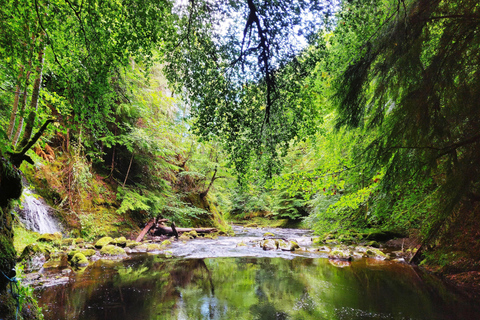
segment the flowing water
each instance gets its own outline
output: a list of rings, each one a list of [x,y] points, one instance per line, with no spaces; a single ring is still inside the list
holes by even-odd
[[[25,187],[23,192],[23,196],[22,207],[19,211],[19,216],[21,220],[24,224],[27,229],[43,234],[44,233],[52,233],[61,231],[58,223],[53,217],[50,212],[52,209],[45,202],[42,198],[37,195],[29,188]]]
[[[236,228],[237,237],[221,237],[217,240],[198,239],[186,243],[174,242],[168,255],[130,254],[128,259],[120,260],[99,259],[82,271],[72,272],[68,269],[53,269],[44,271],[60,278],[59,284],[51,286],[40,286],[35,291],[47,319],[147,319],[365,319],[480,319],[480,310],[477,302],[448,287],[438,279],[406,264],[364,258],[355,260],[351,263],[339,263],[312,252],[284,252],[280,250],[266,251],[253,245],[267,230]],[[271,230],[277,237],[295,238],[301,246],[310,246],[311,238],[302,230]]]

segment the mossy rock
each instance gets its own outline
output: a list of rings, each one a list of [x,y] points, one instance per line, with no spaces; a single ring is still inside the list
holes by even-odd
[[[74,256],[78,253],[80,253],[80,251],[78,250],[71,250],[71,251],[67,253],[67,260],[70,261],[71,261]]]
[[[148,246],[147,248],[147,244],[142,244],[135,246],[133,249],[137,251],[138,252],[147,252]]]
[[[95,249],[95,246],[92,244],[88,243],[84,245],[84,248],[87,249]]]
[[[366,243],[366,245],[371,247],[378,248],[380,247],[380,244],[376,241],[370,241]]]
[[[113,240],[113,238],[106,236],[108,237],[103,237],[98,240],[95,244],[94,246],[98,249],[102,249],[105,246],[109,245]]]
[[[204,234],[204,238],[211,239],[217,239],[218,237],[218,235],[214,233],[210,233],[208,234]]]
[[[74,244],[75,244],[75,239],[73,238],[66,238],[62,240],[61,243],[63,245],[70,246]]]
[[[71,266],[82,267],[88,266],[89,262],[85,255],[80,252],[78,252],[71,258],[70,263],[73,265]]]
[[[198,233],[194,230],[181,234],[186,236],[190,239],[193,239],[198,237]]]
[[[171,245],[171,241],[169,240],[164,240],[161,244],[161,246],[165,247],[166,246]]]
[[[182,241],[190,240],[190,238],[187,234],[183,233],[184,234],[180,235],[178,239]]]
[[[270,232],[267,232],[263,234],[263,237],[274,237],[275,235],[274,234]]]
[[[389,257],[380,250],[375,248],[369,248],[365,253],[366,256],[372,258],[379,259],[383,260],[388,258]]]
[[[141,242],[134,241],[128,240],[126,244],[126,247],[130,248],[134,248],[142,244]]]
[[[329,253],[328,257],[329,259],[340,260],[351,261],[352,259],[352,257],[350,251],[345,249],[346,250],[342,249],[336,248]]]
[[[162,246],[160,244],[152,243],[147,245],[147,252],[160,251],[162,250]]]
[[[85,244],[85,240],[82,238],[76,238],[75,240],[75,244],[78,245],[83,245]]]
[[[95,255],[96,253],[97,252],[93,249],[82,249],[80,252],[86,256],[87,258]]]
[[[126,253],[124,249],[116,246],[114,245],[104,245],[100,251],[100,254],[110,256],[119,256],[126,255]]]
[[[236,247],[243,247],[248,246],[243,242],[241,242],[237,244]]]
[[[19,258],[18,261],[27,261],[34,257],[35,256],[39,255],[43,255],[45,252],[38,244],[34,243],[26,246],[22,252],[22,253]]]
[[[267,239],[260,242],[260,246],[265,250],[275,250],[279,248],[279,241],[277,240],[271,239]]]
[[[280,249],[284,251],[295,251],[295,250],[300,248],[300,246],[294,241],[289,241],[287,242],[282,240],[280,241],[279,242],[279,249]]]
[[[127,243],[127,239],[126,238],[122,236],[123,237],[116,238],[110,243],[123,248],[126,247]]]
[[[56,232],[54,233],[46,233],[41,235],[37,240],[37,241],[42,242],[54,242],[57,240],[62,240],[62,235],[60,232]]]

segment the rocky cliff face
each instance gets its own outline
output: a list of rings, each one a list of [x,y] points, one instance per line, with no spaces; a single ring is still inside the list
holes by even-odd
[[[17,310],[17,302],[9,291],[10,279],[15,277],[16,252],[13,243],[13,218],[11,204],[12,200],[20,198],[22,191],[22,182],[20,172],[7,160],[0,155],[0,319],[6,320],[13,319],[39,319],[36,308],[21,308],[21,305]],[[21,302],[30,306],[37,304],[29,297],[24,297]],[[16,315],[17,311],[20,314]]]

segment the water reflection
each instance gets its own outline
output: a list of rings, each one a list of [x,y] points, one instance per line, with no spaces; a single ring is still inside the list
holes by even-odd
[[[436,279],[406,265],[367,259],[354,261],[348,266],[338,266],[330,264],[327,259],[296,258],[291,260],[276,258],[223,258],[201,259],[167,259],[161,256],[137,255],[126,261],[99,260],[82,272],[72,275],[69,282],[64,285],[40,289],[36,291],[44,310],[46,319],[191,319],[480,319],[480,311],[475,303],[450,290]]]

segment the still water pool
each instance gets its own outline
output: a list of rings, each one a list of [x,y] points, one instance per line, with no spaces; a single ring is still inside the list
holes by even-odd
[[[60,285],[37,288],[35,292],[44,311],[45,319],[115,319],[356,319],[480,319],[480,309],[478,303],[469,299],[432,276],[406,264],[362,258],[354,261],[350,264],[339,264],[322,257],[300,256],[261,257],[256,253],[251,256],[232,256],[235,251],[231,247],[227,256],[218,255],[213,258],[197,257],[204,249],[194,250],[191,243],[185,245],[189,254],[179,254],[182,250],[174,246],[173,251],[179,253],[168,259],[165,255],[131,254],[127,260],[97,260],[82,272],[70,273],[68,281]],[[224,244],[231,240],[224,238]]]

